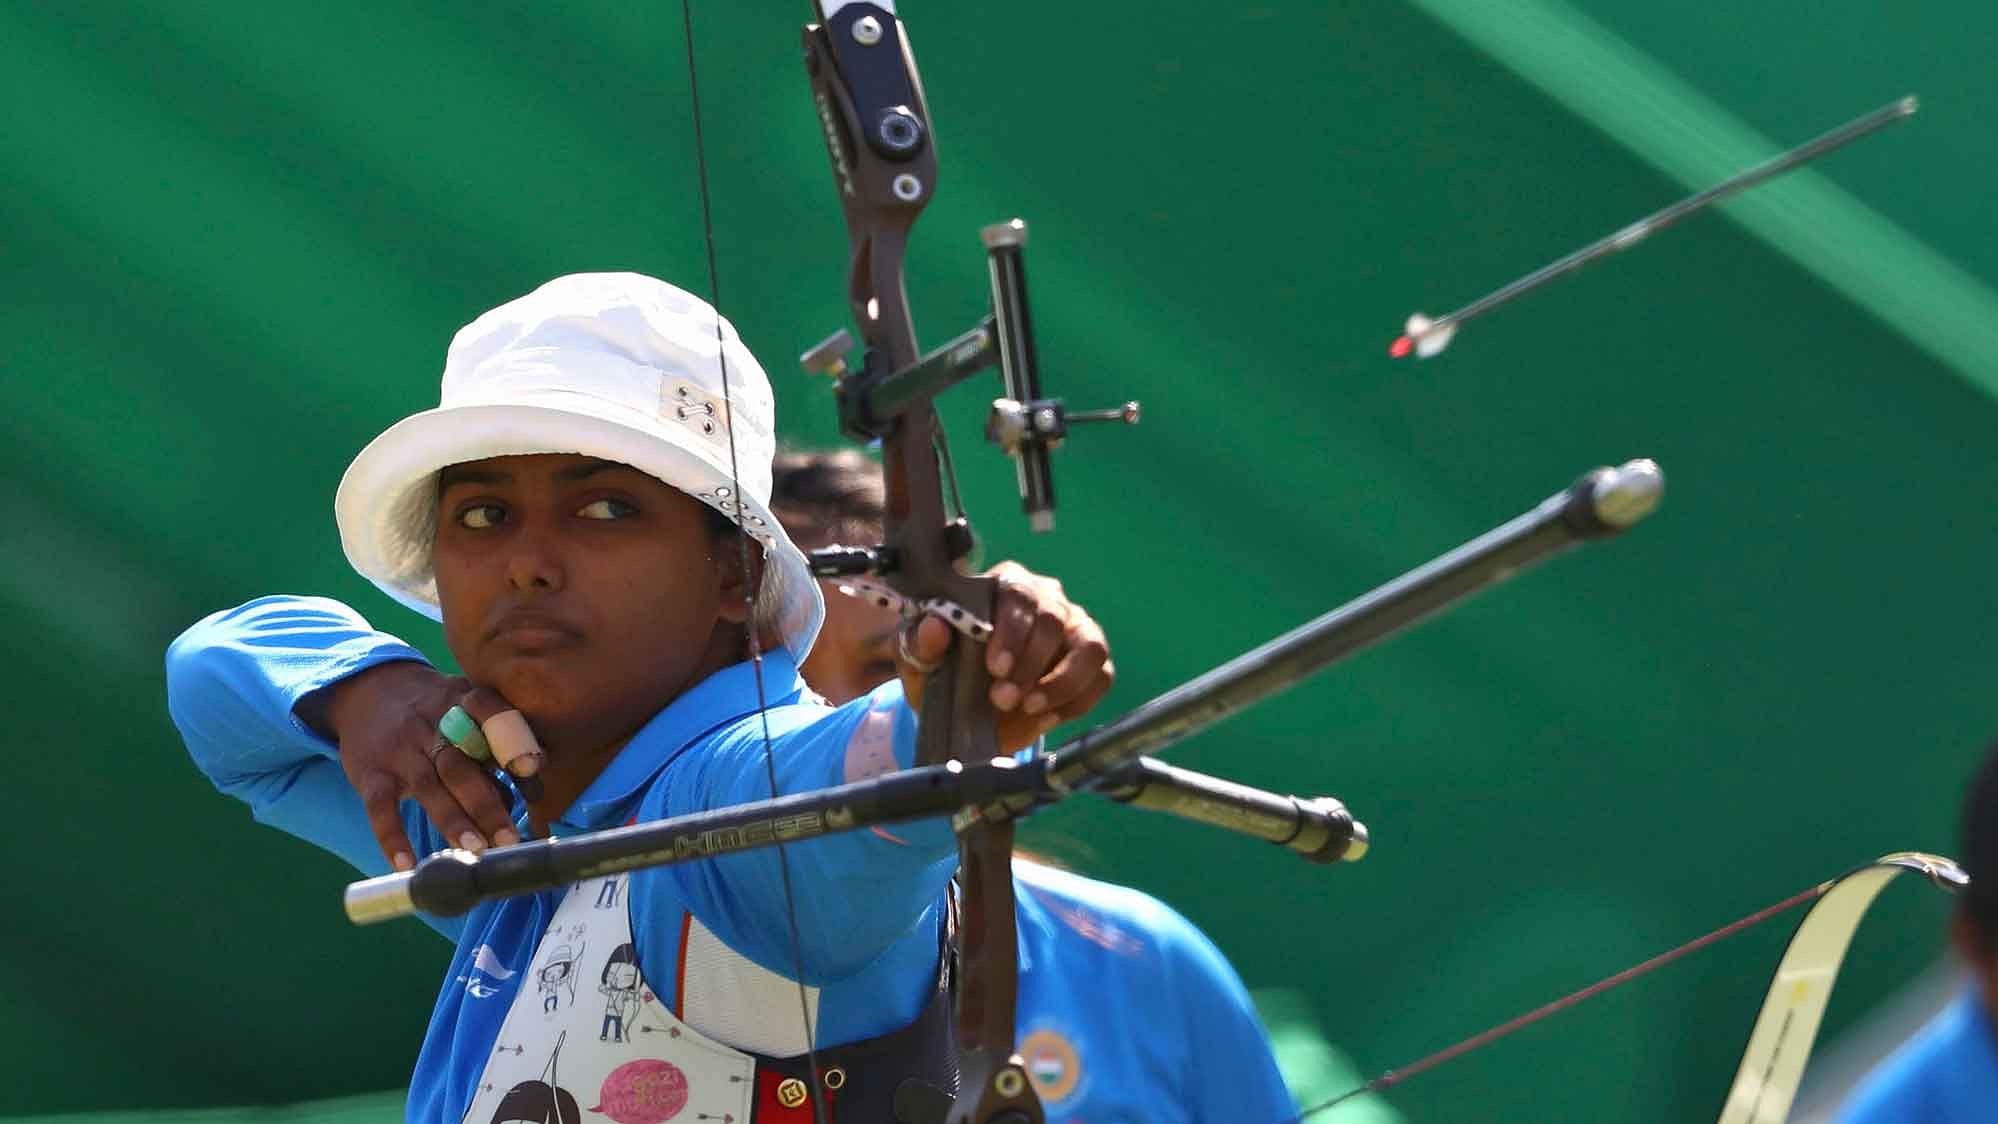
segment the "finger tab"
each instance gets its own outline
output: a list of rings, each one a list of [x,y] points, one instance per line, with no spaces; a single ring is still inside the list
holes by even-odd
[[[447,711],[439,721],[437,729],[439,734],[466,755],[476,761],[486,761],[491,759],[491,749],[479,725],[463,706],[454,706]]]
[[[538,773],[546,755],[523,715],[518,709],[508,709],[483,721],[485,737],[500,765],[518,776],[530,776]]]

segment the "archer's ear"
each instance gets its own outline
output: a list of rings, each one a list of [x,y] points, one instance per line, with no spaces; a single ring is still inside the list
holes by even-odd
[[[744,624],[751,618],[751,603],[763,572],[762,550],[751,541],[748,551],[743,550],[746,539],[732,533],[717,542],[714,554],[714,572],[717,580],[718,610],[721,618],[733,624]]]

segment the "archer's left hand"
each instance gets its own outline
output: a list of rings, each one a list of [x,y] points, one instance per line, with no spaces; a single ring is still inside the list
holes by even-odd
[[[1027,746],[1055,726],[1086,714],[1105,696],[1114,681],[1114,667],[1103,630],[1084,609],[1070,600],[1058,580],[1033,573],[1013,562],[1003,562],[986,573],[997,581],[991,635],[985,646],[985,665],[993,680],[989,696],[998,718],[997,735],[1001,749],[1009,752]],[[921,698],[925,667],[933,667],[943,659],[953,642],[967,642],[942,620],[932,615],[923,617],[905,637],[903,658],[898,672],[912,706]]]

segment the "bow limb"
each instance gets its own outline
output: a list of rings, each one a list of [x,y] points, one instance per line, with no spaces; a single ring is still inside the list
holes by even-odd
[[[1791,910],[1810,904],[1775,974],[1719,1118],[1720,1124],[1781,1124],[1785,1121],[1839,967],[1858,923],[1886,883],[1911,870],[1945,891],[1956,892],[1969,884],[1969,877],[1950,859],[1918,852],[1891,853],[1771,905],[1649,959],[1309,1107],[1290,1120],[1299,1122],[1363,1094],[1383,1092],[1419,1075]]]
[[[1775,973],[1718,1118],[1720,1124],[1781,1124],[1786,1120],[1845,953],[1861,920],[1885,886],[1903,873],[1916,872],[1942,889],[1954,892],[1968,885],[1968,876],[1950,859],[1917,852],[1889,854],[1820,886],[1818,898],[1798,926]]]

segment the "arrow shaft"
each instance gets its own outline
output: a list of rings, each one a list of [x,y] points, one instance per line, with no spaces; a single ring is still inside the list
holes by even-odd
[[[1715,203],[1803,165],[1913,114],[1919,105],[1911,95],[1858,118],[1631,223],[1440,318],[1413,336],[1417,339],[1455,326],[1511,301],[1532,290],[1614,252],[1629,248],[1649,235]]]

